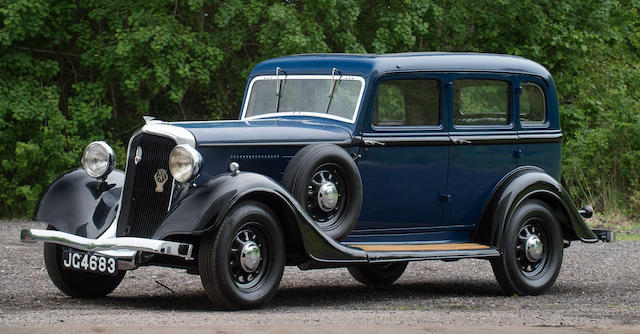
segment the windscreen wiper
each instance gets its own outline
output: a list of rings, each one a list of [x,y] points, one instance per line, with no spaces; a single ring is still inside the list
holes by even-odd
[[[279,108],[280,100],[282,93],[282,86],[283,86],[285,81],[286,81],[286,72],[283,71],[280,67],[276,67],[276,71],[275,69],[276,75],[276,105],[275,112],[277,113],[279,112]],[[282,81],[282,85],[281,83],[279,77],[279,73],[282,72],[285,74],[285,78]]]
[[[332,70],[331,79],[331,84],[329,94],[329,99],[325,110],[325,114],[328,114],[331,104],[333,98],[336,85],[335,73],[336,74],[337,73],[340,75],[338,79],[339,80],[342,76],[340,72],[337,68],[333,68]]]

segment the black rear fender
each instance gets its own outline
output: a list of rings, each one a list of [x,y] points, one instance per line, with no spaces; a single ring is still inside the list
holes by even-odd
[[[54,181],[44,193],[34,213],[33,219],[51,225],[60,231],[74,234],[80,236],[94,239],[100,236],[113,222],[116,216],[119,202],[124,182],[124,171],[116,170],[111,172],[104,183],[97,180],[87,175],[83,169],[77,169],[63,175]]]
[[[475,241],[492,245],[499,249],[503,249],[502,240],[503,233],[515,209],[527,199],[538,199],[544,201],[554,210],[554,214],[561,224],[564,239],[571,240],[580,240],[584,242],[598,242],[597,238],[585,223],[571,199],[568,192],[559,182],[539,168],[528,166],[516,169],[503,178],[492,194],[485,208],[481,219],[476,228],[474,235]]]

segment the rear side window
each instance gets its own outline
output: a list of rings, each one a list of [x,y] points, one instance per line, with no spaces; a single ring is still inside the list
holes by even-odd
[[[413,79],[409,80],[388,80],[379,84],[374,102],[372,120],[373,125],[378,126],[431,126],[440,124],[439,114],[440,98],[440,86],[438,80],[418,79]]]
[[[505,125],[510,123],[509,114],[509,85],[506,81],[479,79],[459,79],[454,82],[454,90],[453,113],[454,124],[461,125]]]
[[[542,89],[536,84],[528,82],[524,82],[521,84],[522,90],[519,101],[520,107],[520,123],[523,125],[540,125],[546,123],[545,98]]]

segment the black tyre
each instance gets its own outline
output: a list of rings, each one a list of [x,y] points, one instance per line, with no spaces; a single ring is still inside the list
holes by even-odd
[[[497,280],[502,288],[509,294],[528,295],[539,295],[550,289],[558,276],[561,266],[563,254],[563,239],[561,229],[549,206],[544,202],[537,200],[527,200],[516,209],[504,233],[504,248],[502,256],[491,260],[491,264]]]
[[[359,216],[362,202],[362,185],[359,171],[353,159],[344,149],[332,144],[313,144],[305,147],[296,154],[286,168],[282,183],[315,221],[324,232],[334,239],[339,241],[345,238],[351,231],[355,225]]]
[[[285,259],[285,244],[282,231],[271,209],[259,202],[246,201],[236,205],[226,216],[217,230],[204,236],[201,241],[198,262],[200,275],[206,294],[216,307],[230,310],[255,308],[266,304],[275,294],[283,274]]]
[[[56,287],[64,293],[72,297],[81,298],[96,298],[105,296],[110,293],[118,286],[125,276],[126,271],[119,270],[116,275],[112,275],[88,273],[66,268],[62,265],[62,259],[63,247],[59,245],[50,243],[44,243],[44,254],[45,266],[50,277]],[[48,229],[54,229],[49,226]]]
[[[368,285],[387,285],[396,281],[404,272],[409,262],[392,262],[394,263],[371,264],[354,267],[349,267],[348,270],[354,279],[361,283]]]

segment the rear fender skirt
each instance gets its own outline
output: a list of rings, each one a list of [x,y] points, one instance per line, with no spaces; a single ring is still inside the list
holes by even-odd
[[[83,169],[76,169],[61,176],[52,183],[42,196],[34,212],[33,219],[53,226],[59,231],[70,233],[87,238],[95,239],[105,232],[115,219],[124,181],[124,172],[120,170],[115,170],[110,173],[104,183],[97,180],[87,175]]]
[[[539,168],[531,166],[526,166],[516,169],[503,178],[494,191],[484,210],[482,217],[475,230],[473,239],[477,242],[481,242],[492,245],[498,249],[502,249],[502,235],[515,209],[524,201],[529,198],[541,198],[553,207],[560,208],[569,222],[564,228],[568,230],[570,239],[578,239],[584,242],[598,242],[597,238],[585,223],[570,197],[568,192],[559,182]]]
[[[294,220],[298,230],[294,233],[284,233],[301,239],[306,253],[312,261],[336,263],[364,263],[368,260],[364,251],[344,246],[330,238],[321,230],[292,196],[278,183],[270,178],[260,174],[248,172],[241,172],[235,175],[228,173],[219,175],[207,183],[198,186],[188,191],[182,199],[178,201],[155,233],[152,239],[164,239],[171,236],[190,235],[201,235],[210,231],[220,224],[230,209],[241,200],[250,198],[257,201],[275,198],[278,202],[278,207],[272,207],[278,216],[286,215]]]

